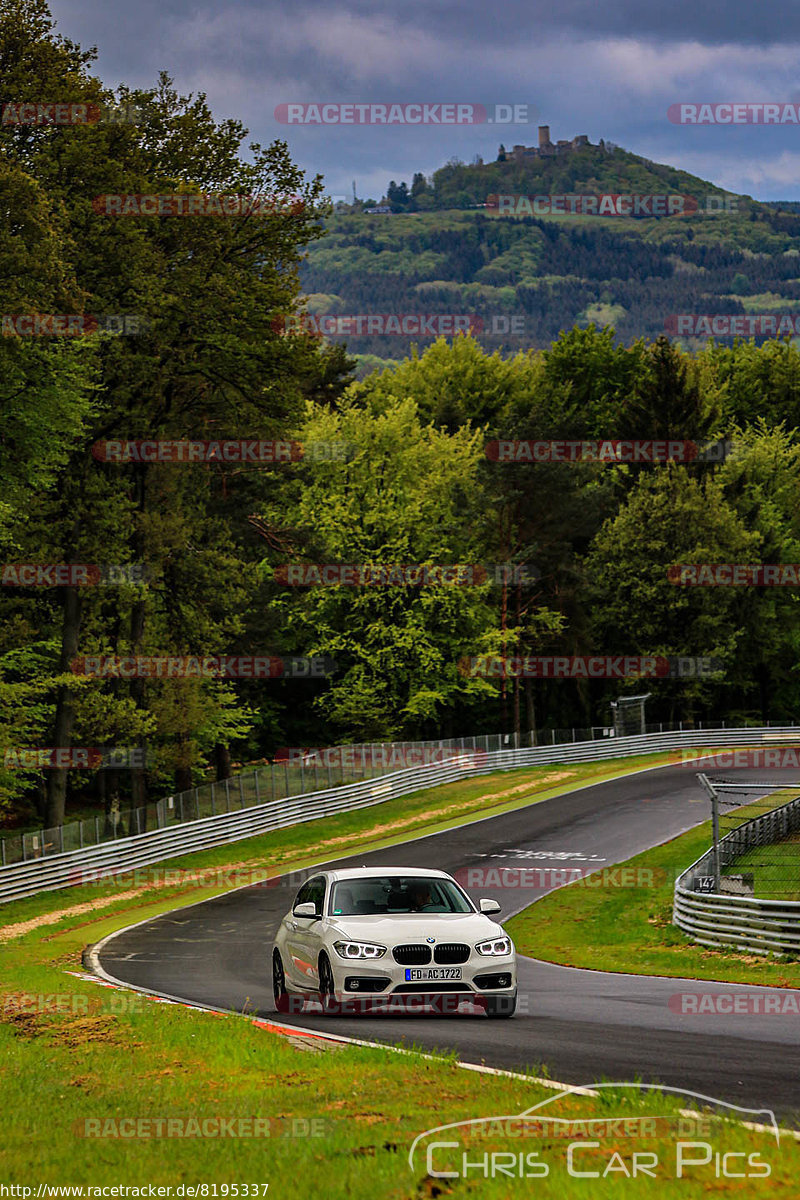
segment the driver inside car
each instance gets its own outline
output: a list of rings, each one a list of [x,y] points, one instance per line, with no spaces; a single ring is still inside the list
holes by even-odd
[[[424,911],[429,908],[435,906],[430,886],[426,883],[420,882],[414,885],[410,891],[409,904],[409,911],[415,912]]]

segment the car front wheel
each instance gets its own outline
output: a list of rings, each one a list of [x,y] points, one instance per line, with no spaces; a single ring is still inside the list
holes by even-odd
[[[324,1014],[329,1015],[338,1012],[338,1004],[335,997],[335,987],[332,969],[327,955],[323,953],[319,959],[319,988],[321,1005]]]
[[[281,957],[277,949],[273,951],[272,968],[273,996],[276,1009],[279,1013],[286,1013],[289,1008],[289,996],[286,989],[285,974]]]

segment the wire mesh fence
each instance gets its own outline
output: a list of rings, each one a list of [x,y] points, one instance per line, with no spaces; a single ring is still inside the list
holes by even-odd
[[[373,778],[405,768],[449,761],[466,754],[479,755],[504,750],[567,745],[613,738],[619,734],[613,725],[576,728],[548,728],[508,734],[489,734],[449,739],[347,745],[322,748],[299,748],[286,752],[286,757],[224,780],[209,781],[138,808],[116,810],[51,828],[0,835],[0,867],[114,841],[118,839],[257,805],[269,801],[296,797]],[[642,731],[648,734],[698,729],[726,729],[725,722],[648,723]]]
[[[719,876],[719,891],[726,894],[768,899],[800,901],[800,771],[785,772],[784,779],[764,779],[742,782],[726,776],[709,776],[704,778],[716,812],[714,819],[714,867]]]

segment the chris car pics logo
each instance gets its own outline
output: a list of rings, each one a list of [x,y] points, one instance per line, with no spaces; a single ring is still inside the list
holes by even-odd
[[[409,1169],[417,1175],[423,1169],[430,1180],[462,1180],[473,1184],[482,1179],[527,1180],[561,1176],[584,1180],[657,1179],[692,1179],[705,1189],[716,1189],[720,1180],[765,1179],[772,1175],[775,1150],[780,1148],[780,1132],[772,1109],[749,1109],[681,1088],[639,1083],[606,1082],[566,1089],[517,1114],[494,1115],[463,1120],[425,1130],[413,1140],[408,1156]],[[608,1098],[599,1107],[586,1102],[600,1097],[603,1089],[653,1091],[660,1111],[637,1115],[623,1098],[621,1116],[609,1111]],[[573,1114],[578,1101],[585,1104],[589,1114],[579,1117],[554,1115],[552,1108],[567,1099]],[[691,1097],[691,1109],[683,1106],[672,1111],[664,1096]],[[740,1122],[741,1135],[735,1149],[731,1149],[731,1121]],[[709,1105],[723,1113],[709,1112]]]

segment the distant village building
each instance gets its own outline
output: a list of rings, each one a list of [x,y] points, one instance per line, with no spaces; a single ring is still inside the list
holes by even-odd
[[[376,214],[391,214],[393,210],[389,205],[379,205],[379,206],[368,208],[364,210],[365,214],[373,215]]]
[[[520,144],[514,145],[511,151],[506,153],[506,159],[519,162],[531,159],[555,157],[572,152],[572,151],[591,144],[587,135],[577,135],[570,140],[566,139],[560,139],[554,144],[550,139],[550,126],[538,126],[538,146],[528,147]]]

